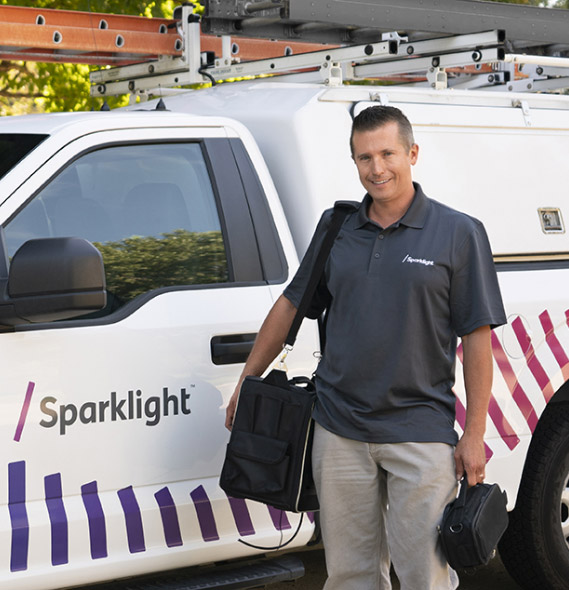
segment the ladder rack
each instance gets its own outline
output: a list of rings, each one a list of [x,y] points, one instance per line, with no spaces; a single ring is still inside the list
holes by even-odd
[[[431,40],[418,41],[413,44],[394,39],[363,45],[332,48],[308,53],[241,63],[231,63],[227,60],[219,59],[207,65],[200,62],[194,65],[194,70],[215,82],[235,78],[277,73],[308,71],[312,79],[323,81],[330,85],[340,85],[344,79],[353,80],[431,70],[436,71],[448,67],[475,66],[479,63],[494,62],[503,59],[505,55],[503,31],[490,32]],[[97,86],[91,89],[93,93],[100,96],[139,92],[171,85],[173,75],[175,83],[181,85],[195,83],[203,79],[194,76],[192,69],[184,69],[182,61],[164,61],[151,63],[152,75],[147,77],[149,66],[143,65],[99,71],[91,73],[91,82]],[[180,70],[172,75],[174,64],[180,65]],[[195,59],[200,53],[196,50],[193,55]],[[191,44],[192,31],[188,30],[189,35]],[[195,29],[193,40],[198,35]]]
[[[405,0],[204,0],[205,14],[201,19],[190,2],[177,7],[171,20],[85,12],[0,6],[0,59],[73,62],[116,66],[91,72],[91,95],[102,97],[129,93],[142,99],[175,87],[266,75],[278,75],[287,80],[320,81],[333,86],[348,80],[377,79],[405,85],[425,84],[437,89],[449,87],[515,91],[559,91],[569,86],[569,11],[473,0]],[[519,55],[523,51],[534,55]]]
[[[150,94],[164,93],[165,89],[208,81],[214,83],[230,79],[279,74],[288,80],[319,81],[329,85],[339,85],[345,80],[360,80],[374,78],[409,84],[427,84],[436,89],[451,87],[474,88],[487,88],[514,91],[555,90],[569,86],[569,58],[557,58],[553,68],[552,57],[543,56],[530,64],[528,58],[506,52],[511,46],[503,30],[498,30],[435,38],[417,38],[413,41],[397,32],[381,33],[380,40],[360,45],[349,44],[306,53],[244,62],[234,60],[227,48],[231,38],[224,37],[222,57],[215,58],[200,49],[200,24],[193,18],[192,7],[187,5],[178,8],[179,30],[183,38],[184,51],[182,58],[163,57],[153,62],[91,72],[92,96],[105,96],[129,93],[144,99]],[[262,8],[276,2],[248,2]]]

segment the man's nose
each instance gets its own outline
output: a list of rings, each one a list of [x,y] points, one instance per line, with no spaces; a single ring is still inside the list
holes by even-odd
[[[384,171],[384,166],[383,162],[381,158],[373,158],[371,163],[372,173],[375,175],[381,175]]]

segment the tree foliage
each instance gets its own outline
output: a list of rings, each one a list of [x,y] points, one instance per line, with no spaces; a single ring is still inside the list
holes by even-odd
[[[163,238],[134,236],[117,242],[94,243],[102,254],[106,273],[108,291],[123,304],[141,294],[157,288],[180,285],[195,285],[225,282],[228,280],[228,268],[223,239],[220,231],[198,232],[191,232],[184,230],[178,230],[163,234]]]

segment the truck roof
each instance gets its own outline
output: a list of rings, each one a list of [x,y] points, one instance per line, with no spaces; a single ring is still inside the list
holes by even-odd
[[[138,104],[135,110],[125,110],[121,109],[110,111],[34,114],[0,118],[0,133],[8,134],[13,133],[23,133],[51,135],[73,129],[73,135],[122,128],[157,127],[172,126],[222,126],[227,124],[227,120],[221,118],[207,117],[156,110],[154,104],[143,109]]]

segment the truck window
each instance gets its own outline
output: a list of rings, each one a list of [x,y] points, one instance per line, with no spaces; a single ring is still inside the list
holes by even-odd
[[[47,138],[47,135],[34,134],[0,134],[0,179],[4,176],[24,157],[45,139]]]
[[[5,227],[6,244],[10,258],[25,241],[33,238],[74,236],[88,239],[101,251],[105,265],[109,303],[102,314],[108,314],[142,294],[163,287],[223,283],[229,280],[228,264],[214,192],[200,143],[170,143],[112,146],[85,154],[62,171],[31,200]]]

